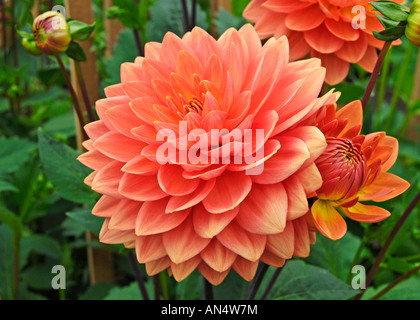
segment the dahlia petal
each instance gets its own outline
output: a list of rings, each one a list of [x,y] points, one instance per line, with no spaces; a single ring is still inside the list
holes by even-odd
[[[188,216],[190,211],[189,209],[179,212],[170,214],[166,214],[165,210],[168,200],[169,199],[160,199],[162,200],[150,201],[144,202],[139,211],[137,217],[135,225],[135,231],[137,236],[144,236],[154,234],[163,233],[172,230],[180,225]]]
[[[360,31],[353,28],[351,24],[350,23],[346,23],[342,21],[337,21],[333,19],[325,19],[325,25],[330,32],[337,37],[342,39],[346,41],[356,41],[360,36]]]
[[[258,260],[261,256],[264,250],[266,242],[266,236],[250,233],[246,231],[236,222],[232,221],[229,225],[224,228],[216,237],[224,246],[237,254],[242,257],[250,261],[254,261]]]
[[[136,175],[128,173],[124,173],[120,181],[118,190],[120,194],[130,199],[138,201],[152,201],[161,199],[168,196],[159,186],[156,176],[144,176]]]
[[[171,262],[171,270],[176,281],[180,282],[181,281],[188,277],[197,267],[202,261],[200,255],[198,255],[186,261],[182,262],[178,264]]]
[[[279,136],[278,139],[281,145],[280,150],[268,160],[262,164],[264,169],[262,173],[263,174],[252,176],[253,182],[264,184],[274,184],[283,181],[299,170],[305,161],[310,158],[310,154],[306,145],[303,141],[297,138]]]
[[[200,62],[196,57],[196,56],[185,50],[181,50],[178,54],[176,68],[176,72],[189,83],[194,83],[193,76],[197,74],[201,80],[203,77],[203,68]]]
[[[183,169],[181,166],[177,165],[166,164],[166,165],[160,167],[157,178],[158,178],[158,182],[162,190],[170,195],[177,196],[181,196],[189,194],[196,190],[200,183],[200,179],[185,179],[183,176]]]
[[[146,124],[134,114],[128,104],[123,104],[125,105],[116,106],[109,109],[104,113],[106,117],[108,122],[120,133],[128,137],[133,139],[137,139],[137,137],[131,133],[131,129]]]
[[[294,251],[294,256],[305,258],[309,256],[310,248],[311,238],[305,216],[300,218],[293,220],[293,224],[295,236]]]
[[[347,119],[348,121],[346,125],[343,129],[341,134],[337,136],[340,137],[347,136],[347,132],[353,128],[357,126],[359,130],[355,132],[355,136],[360,134],[361,125],[363,124],[363,110],[362,105],[360,100],[358,100],[350,103],[345,106],[336,112],[336,119]]]
[[[123,244],[121,243],[131,242],[135,240],[135,234],[131,230],[129,231],[112,230],[108,228],[109,220],[109,218],[106,218],[104,222],[100,231],[99,238],[100,242],[108,244]]]
[[[84,128],[85,131],[92,141],[96,140],[103,135],[109,132],[110,130],[101,119],[87,124]]]
[[[120,201],[114,213],[111,217],[109,223],[109,229],[126,230],[134,230],[135,225],[136,221],[137,215],[143,203],[126,199]]]
[[[325,25],[321,24],[321,25],[314,29],[310,30],[304,32],[304,36],[306,41],[311,47],[311,48],[320,53],[324,54],[328,54],[333,53],[337,51],[342,48],[344,44],[343,40],[337,37],[330,32]]]
[[[108,98],[123,96],[125,95],[122,84],[113,84],[115,85],[111,85],[105,88],[104,89],[105,96]]]
[[[389,211],[380,207],[368,205],[364,205],[358,202],[356,205],[350,208],[344,208],[345,215],[351,219],[357,221],[361,222],[374,223],[379,222],[387,218],[391,215]]]
[[[123,174],[121,170],[123,163],[116,161],[112,161],[104,167],[99,171],[97,171],[95,176],[92,182],[92,186],[91,186],[93,190],[99,193],[104,194],[118,198],[122,197],[121,196],[118,191],[119,184]]]
[[[154,108],[152,107],[156,104],[159,104],[160,102],[157,98],[153,97],[149,97],[145,96],[147,97],[140,97],[133,100],[131,100],[130,105],[131,109],[138,118],[139,118],[148,124],[153,124],[153,122],[157,120],[157,116]]]
[[[281,183],[273,185],[254,185],[251,191],[243,202],[241,203],[238,215],[236,216],[236,220],[243,228],[249,232],[259,234],[275,234],[283,231],[286,224],[287,208],[287,203],[288,203],[286,190]]]
[[[376,49],[373,47],[369,46],[367,49],[365,54],[362,59],[358,61],[358,63],[362,68],[368,72],[372,73],[376,64],[378,57],[378,55]]]
[[[109,163],[112,159],[103,154],[97,150],[91,150],[80,155],[77,159],[79,161],[86,166],[94,170],[99,170]]]
[[[154,175],[158,173],[158,169],[162,166],[159,163],[152,161],[141,155],[139,155],[128,161],[122,168],[122,172],[127,172],[132,174],[145,175]]]
[[[110,218],[115,211],[118,206],[120,199],[117,199],[107,195],[103,195],[98,201],[95,205],[92,210],[92,214],[96,216],[101,217]]]
[[[126,62],[121,65],[121,73],[120,71],[121,77],[121,81],[122,83],[136,81],[141,81],[144,79],[143,76],[143,70],[140,65],[134,63]]]
[[[210,239],[203,238],[198,235],[195,230],[193,224],[192,217],[189,217],[180,225],[176,228],[164,233],[163,236],[163,242],[166,249],[168,255],[173,262],[178,264],[188,260],[197,255],[210,243]],[[174,213],[169,215],[176,215],[180,213]]]
[[[320,7],[316,4],[302,9],[298,11],[295,11],[287,15],[285,22],[287,28],[297,31],[304,31],[313,29],[321,25],[325,19],[325,16],[319,8]]]
[[[152,276],[160,273],[164,270],[170,267],[171,263],[171,261],[168,256],[166,256],[159,259],[152,261],[148,262],[145,264],[146,268],[146,271],[149,276]]]
[[[347,227],[345,221],[332,205],[331,205],[329,201],[322,200],[318,200],[312,205],[311,210],[312,214],[316,226],[321,233],[332,240],[336,240],[342,238],[347,231]]]
[[[139,97],[148,96],[150,96],[153,91],[153,88],[150,82],[145,82],[136,81],[134,82],[127,82],[122,84],[122,87],[125,94],[127,96],[131,99],[135,99]]]
[[[139,155],[142,149],[145,145],[137,140],[131,139],[119,133],[115,132],[109,132],[102,136],[95,141],[93,145],[99,151],[111,158],[123,162],[127,162],[133,158]]]
[[[309,197],[321,187],[323,183],[322,177],[320,173],[315,164],[312,164],[296,173],[304,189],[307,196],[308,197]]]
[[[289,43],[290,49],[290,61],[294,61],[303,58],[310,53],[311,49],[311,48],[307,43],[304,38],[304,37],[301,36],[300,32],[291,32],[288,36]]]
[[[213,238],[209,244],[200,254],[201,257],[207,265],[216,271],[221,272],[228,270],[232,265],[237,257],[237,255],[228,249],[219,242],[217,238]]]
[[[403,179],[393,174],[385,172],[381,172],[372,184],[368,185],[360,190],[357,195],[359,196],[359,201],[371,201],[380,202],[388,200],[393,198],[403,193],[409,188],[410,184]]]
[[[264,263],[273,267],[279,268],[283,267],[286,261],[286,260],[277,256],[269,251],[265,250],[263,254],[260,259]]]
[[[156,260],[160,259],[166,256],[166,251],[163,245],[162,238],[162,234],[155,234],[157,235],[139,236],[136,237],[135,246],[137,259],[139,263],[147,263]]]
[[[294,175],[283,181],[283,185],[285,189],[287,194],[288,204],[287,216],[287,220],[293,220],[302,216],[308,212],[309,210],[305,189],[300,180],[297,176]]]
[[[245,198],[251,190],[252,184],[251,178],[242,172],[233,172],[225,171],[222,175],[217,178],[216,183],[214,187],[207,197],[203,200],[203,204],[206,209],[207,210],[212,213],[222,213],[233,209],[239,205]]]
[[[335,85],[343,81],[347,77],[350,67],[349,63],[339,58],[334,54],[323,54],[316,52],[312,51],[312,55],[321,59],[323,66],[327,69],[325,80],[329,85]],[[360,60],[359,63],[360,65]]]
[[[250,282],[254,277],[256,273],[258,267],[259,261],[249,261],[239,256],[235,259],[235,260],[232,266],[235,271],[243,278],[247,281]]]
[[[213,214],[209,212],[200,204],[193,208],[193,221],[195,230],[201,237],[206,238],[212,238],[221,232],[226,226],[230,224],[237,215],[239,211],[239,206],[234,209],[223,213]]]
[[[223,281],[229,273],[230,269],[227,270],[222,272],[218,272],[213,269],[210,267],[204,262],[202,262],[202,263],[198,265],[197,269],[203,276],[208,281],[213,285],[216,286],[223,282]]]
[[[266,249],[275,255],[279,257],[284,259],[288,259],[292,258],[294,252],[295,234],[293,224],[294,223],[288,222],[285,227],[283,231],[277,234],[267,235],[267,242]]]
[[[183,196],[172,196],[169,201],[166,208],[166,213],[171,213],[177,211],[179,211],[195,206],[205,198],[206,198],[215,185],[216,181],[214,178],[205,182],[201,182],[199,186],[197,187],[195,191],[190,194]]]
[[[357,41],[349,41],[345,42],[341,49],[340,49],[334,53],[341,59],[347,62],[352,63],[356,63],[360,61],[364,56],[367,50],[368,46],[368,42],[367,37],[365,34],[361,34]]]

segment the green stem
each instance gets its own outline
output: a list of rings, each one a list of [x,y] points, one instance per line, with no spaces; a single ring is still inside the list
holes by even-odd
[[[85,123],[84,116],[81,108],[79,102],[77,95],[74,89],[69,76],[65,67],[62,60],[59,55],[55,55],[55,56],[65,80],[73,101],[78,121],[81,128],[81,130],[83,134],[83,140],[87,140],[87,135],[84,129]]]
[[[367,276],[366,283],[366,288],[369,286],[377,272],[381,263],[385,257],[393,241],[400,230],[404,223],[408,218],[411,213],[416,207],[420,200],[420,191],[411,202],[407,208],[398,220],[385,242],[376,259]],[[364,290],[354,298],[357,300],[360,300],[365,292],[367,290]]]
[[[392,46],[389,50],[389,54],[387,54],[385,59],[380,78],[378,94],[376,113],[378,116],[381,115],[383,107],[388,80],[388,76],[390,68],[391,62],[391,56]],[[374,125],[375,130],[377,130],[379,124],[378,120]]]
[[[159,276],[160,276],[161,285],[162,295],[164,300],[169,300],[169,294],[168,285],[167,276],[165,272],[161,272]]]
[[[401,94],[402,87],[404,83],[404,78],[406,75],[407,71],[410,61],[413,50],[413,46],[409,45],[407,49],[402,63],[399,69],[397,80],[395,85],[392,99],[390,105],[390,109],[385,127],[386,131],[389,131],[394,120],[397,107],[397,104]]]
[[[373,297],[369,300],[378,300],[383,296],[397,285],[403,281],[407,279],[412,275],[419,271],[420,269],[420,265],[412,269],[403,275],[392,282],[386,287]]]
[[[78,80],[79,85],[81,90],[85,106],[85,108],[87,112],[89,120],[89,122],[93,122],[97,120],[96,115],[95,115],[89,94],[84,76],[82,71],[81,66],[79,61],[74,60],[75,69]]]
[[[214,296],[213,287],[203,276],[203,280],[204,294],[206,300],[214,300]]]
[[[362,102],[363,110],[365,110],[371,95],[375,86],[375,84],[380,72],[385,58],[392,44],[392,41],[387,41],[381,51],[371,76],[367,87],[364,95],[362,99]]]
[[[13,299],[16,300],[18,299],[19,278],[20,276],[20,244],[21,236],[20,232],[15,231],[14,233],[13,242],[14,248],[13,253],[14,251],[13,260],[13,280],[12,284],[13,292]]]

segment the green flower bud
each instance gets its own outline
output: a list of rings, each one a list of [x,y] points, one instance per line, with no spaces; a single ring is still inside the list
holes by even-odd
[[[37,46],[36,42],[27,38],[22,38],[22,45],[26,51],[27,51],[31,54],[37,56],[41,55],[43,53]]]
[[[409,16],[407,20],[407,24],[405,32],[405,34],[408,40],[413,44],[417,46],[420,46],[420,0],[414,0],[410,8],[410,12]]]
[[[71,37],[70,30],[69,26],[63,15],[58,12],[54,11],[49,11],[42,14],[35,19],[33,25],[33,31],[37,47],[43,52],[49,55],[53,55],[62,53],[66,52],[71,41]]]

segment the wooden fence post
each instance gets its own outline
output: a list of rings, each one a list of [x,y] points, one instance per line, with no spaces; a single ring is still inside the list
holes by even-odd
[[[100,282],[114,282],[113,260],[112,252],[96,248],[88,248],[88,259],[91,285]],[[85,52],[87,57],[87,61],[81,63],[81,67],[92,104],[99,99],[99,79],[96,64],[96,56],[94,52],[91,52],[92,41],[90,39],[80,43]],[[90,24],[94,23],[94,17],[92,4],[92,0],[65,0],[66,18],[72,18]],[[80,105],[84,107],[82,96],[77,79],[75,67],[72,60],[71,67],[71,75],[73,84],[80,101]],[[82,141],[81,129],[76,121],[78,137],[78,143],[80,150]],[[98,239],[92,232],[86,232],[86,237],[88,242]]]

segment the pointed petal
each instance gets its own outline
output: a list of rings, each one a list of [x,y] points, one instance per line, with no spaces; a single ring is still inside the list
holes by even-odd
[[[311,210],[312,214],[316,226],[322,234],[331,239],[336,240],[342,238],[347,231],[347,227],[345,221],[332,205],[326,200],[318,200],[312,205]]]
[[[163,245],[162,238],[161,234],[157,234],[158,235],[140,236],[136,237],[135,247],[136,251],[136,255],[139,263],[147,263],[152,261],[157,260],[166,256],[166,251]]]
[[[197,268],[198,270],[203,276],[205,278],[213,285],[216,286],[223,282],[223,281],[229,273],[230,269],[227,270],[222,272],[218,272],[213,269],[204,262],[202,262]]]
[[[252,184],[251,178],[243,172],[233,172],[225,171],[222,175],[217,178],[216,183],[214,187],[207,197],[203,200],[203,204],[208,211],[212,213],[222,213],[233,209],[239,205],[245,198],[251,190]]]
[[[237,223],[233,221],[220,233],[216,236],[219,241],[226,247],[244,258],[251,261],[255,261],[259,259],[263,252],[265,247],[266,241],[266,235],[261,235],[253,234],[246,231]]]
[[[167,164],[160,167],[158,174],[158,181],[160,186],[162,190],[170,195],[177,196],[181,196],[185,195],[190,194],[197,188],[200,182],[200,179],[185,179],[183,176],[183,168],[179,165],[175,165]]]
[[[210,239],[203,238],[198,235],[194,229],[192,218],[191,216],[180,225],[176,228],[170,231],[163,234],[163,242],[169,257],[175,263],[181,263],[190,259],[200,253],[209,243]],[[174,213],[169,215],[175,215],[179,213]]]
[[[256,273],[258,267],[259,261],[249,261],[239,256],[238,256],[232,266],[235,271],[243,278],[247,281],[250,282],[254,277]]]
[[[171,262],[171,270],[176,281],[180,282],[181,281],[188,277],[197,267],[202,261],[200,255],[198,255],[186,261],[182,262],[178,264]]]
[[[374,223],[382,221],[389,217],[391,215],[389,211],[380,207],[368,205],[364,205],[358,202],[356,205],[350,208],[344,208],[344,213],[345,211],[346,216],[353,220],[361,222]]]
[[[130,199],[140,201],[152,201],[156,200],[161,199],[168,196],[160,187],[158,183],[156,175],[144,176],[136,175],[128,173],[124,173],[124,174],[120,180],[119,191],[120,194]]]
[[[273,185],[259,185],[255,184],[247,197],[241,204],[236,220],[244,229],[252,233],[261,234],[275,234],[283,231],[286,224],[287,208],[287,194],[281,182]]]
[[[373,183],[363,188],[358,192],[359,200],[362,201],[367,201],[371,200],[376,202],[380,202],[388,200],[393,198],[403,193],[409,188],[410,184],[403,179],[391,173],[384,172],[379,174]]]
[[[267,249],[272,253],[279,257],[286,259],[290,259],[293,255],[294,251],[294,247],[295,237],[293,224],[292,222],[288,222],[283,232],[276,234],[267,236]]]
[[[206,263],[209,266],[216,271],[221,272],[228,270],[232,265],[236,259],[237,255],[228,249],[219,242],[217,238],[213,238],[209,244],[201,253],[201,257]]]
[[[190,210],[188,209],[181,212],[174,213],[170,214],[166,214],[165,210],[168,200],[167,198],[159,200],[153,201],[148,201],[143,204],[138,213],[135,227],[136,235],[142,236],[161,233],[166,232],[173,229],[177,227],[188,217]]]
[[[203,205],[199,204],[193,208],[193,219],[194,227],[196,231],[201,237],[206,238],[212,238],[221,232],[237,215],[239,211],[239,206],[234,209],[223,213],[217,214],[213,214],[209,212],[205,209]]]

